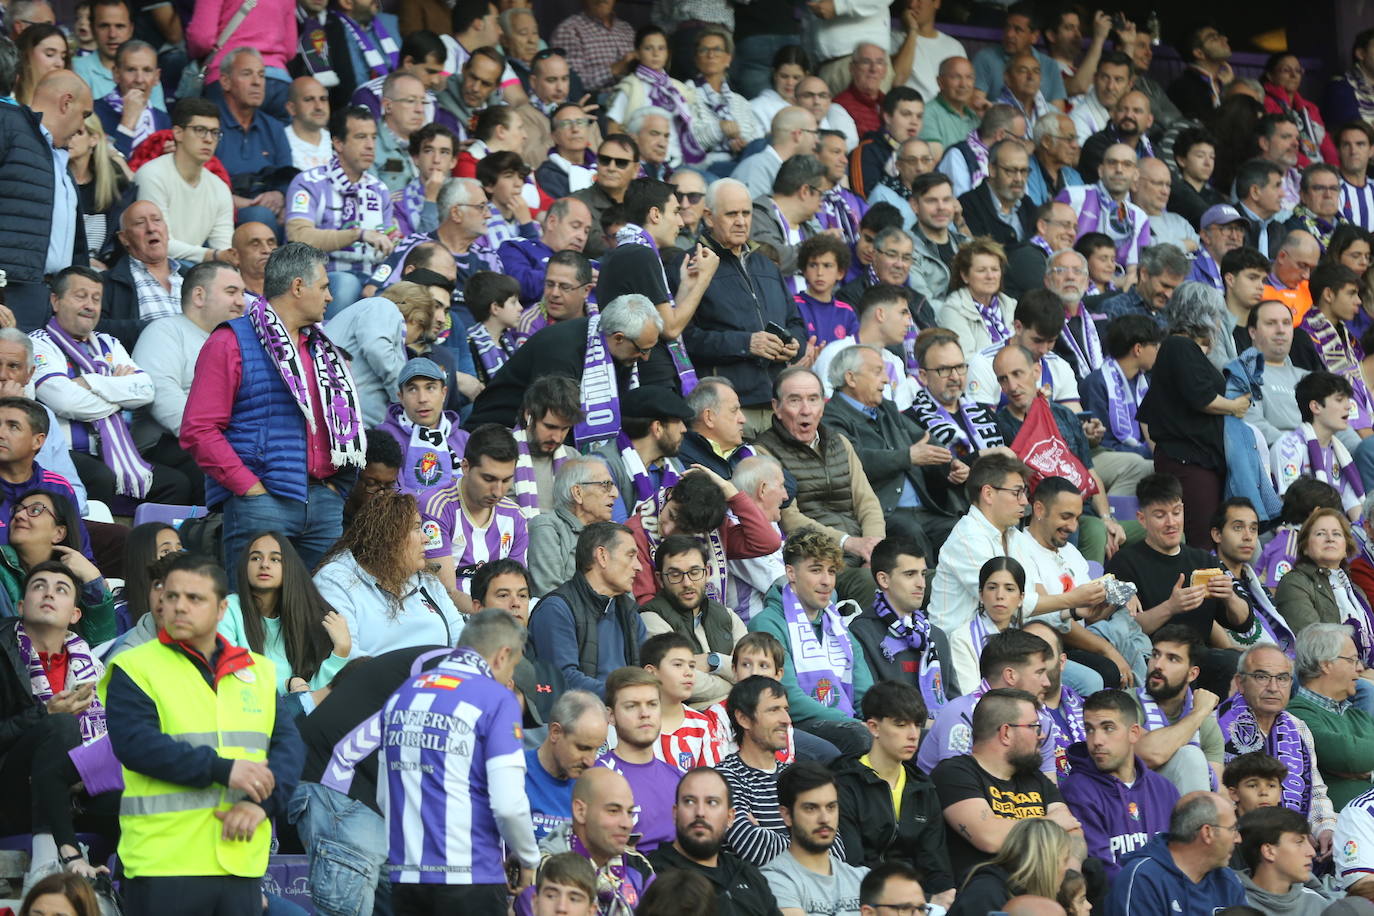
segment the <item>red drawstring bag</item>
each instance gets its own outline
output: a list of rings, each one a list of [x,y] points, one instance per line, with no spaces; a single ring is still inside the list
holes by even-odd
[[[1095,480],[1065,442],[1044,394],[1037,394],[1027,414],[1026,420],[1010,447],[1031,470],[1031,477],[1026,483],[1032,492],[1042,479],[1053,476],[1063,477],[1075,485],[1086,500],[1098,492]]]

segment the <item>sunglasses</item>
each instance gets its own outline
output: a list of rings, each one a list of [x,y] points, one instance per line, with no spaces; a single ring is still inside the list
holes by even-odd
[[[623,169],[628,168],[634,164],[635,160],[630,158],[625,158],[612,156],[598,153],[598,163],[603,163],[614,167]]]
[[[682,205],[694,206],[700,203],[704,198],[704,192],[679,192],[674,192],[681,206]]]

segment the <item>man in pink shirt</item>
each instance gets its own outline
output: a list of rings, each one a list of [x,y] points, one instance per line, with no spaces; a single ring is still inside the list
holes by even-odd
[[[232,575],[247,538],[257,530],[277,530],[288,537],[309,569],[341,534],[343,501],[365,459],[365,438],[356,391],[343,354],[325,335],[320,323],[330,299],[325,253],[296,241],[274,251],[264,268],[263,299],[255,301],[245,314],[218,327],[202,347],[181,428],[181,444],[207,474],[206,494],[208,506],[223,505],[225,567]]]

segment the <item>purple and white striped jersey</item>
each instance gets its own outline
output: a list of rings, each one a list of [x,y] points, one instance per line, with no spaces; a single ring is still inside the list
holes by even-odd
[[[510,498],[504,498],[496,504],[485,526],[478,527],[463,508],[461,501],[461,481],[456,481],[454,485],[421,496],[420,509],[427,559],[452,556],[458,568],[509,557],[525,565],[528,546],[527,524],[518,504]],[[469,587],[469,578],[460,576],[459,587],[466,592]]]
[[[1342,177],[1341,184],[1339,213],[1352,223],[1367,231],[1374,231],[1374,181],[1366,180],[1363,185],[1354,185]]]
[[[306,219],[317,229],[337,230],[358,228],[386,232],[394,223],[394,211],[389,189],[371,173],[364,172],[356,184],[349,182],[340,167],[337,158],[331,164],[299,172],[289,186],[286,197],[287,205],[285,220]],[[368,272],[380,260],[375,249],[359,240],[349,246],[328,253],[328,270]]]
[[[390,879],[395,883],[464,885],[505,883],[503,843],[529,868],[539,860],[527,800],[520,788],[510,789],[512,778],[523,788],[525,766],[519,705],[513,693],[493,678],[487,662],[472,649],[460,648],[434,668],[411,679],[391,696],[380,713],[372,716],[338,744],[321,783],[346,795],[357,763],[376,750],[379,754],[377,802],[388,826]]]

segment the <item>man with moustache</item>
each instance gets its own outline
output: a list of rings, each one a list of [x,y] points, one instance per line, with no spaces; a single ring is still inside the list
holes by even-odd
[[[673,843],[660,846],[648,858],[658,873],[676,869],[703,875],[713,886],[719,916],[774,916],[778,905],[767,882],[756,866],[723,848],[726,831],[735,814],[730,787],[724,776],[716,769],[700,767],[687,772],[678,783],[673,809],[675,836]]]
[[[1026,149],[1019,140],[1007,139],[994,144],[988,154],[988,176],[982,183],[959,197],[965,221],[974,236],[989,236],[1006,248],[1029,237],[1034,233],[1035,206],[1026,196],[1026,184],[1030,169]]]
[[[921,385],[907,413],[930,432],[932,441],[945,447],[970,466],[983,453],[999,450],[1009,457],[1014,457],[1001,435],[991,408],[976,402],[967,395],[968,364],[957,336],[947,329],[931,328],[920,333],[916,339],[915,353],[919,367],[917,378]]]
[[[1261,751],[1283,762],[1288,771],[1281,784],[1281,805],[1306,817],[1318,854],[1324,858],[1331,854],[1337,816],[1318,765],[1313,735],[1307,723],[1286,709],[1293,684],[1293,661],[1278,647],[1269,643],[1257,643],[1243,653],[1235,677],[1235,693],[1217,707],[1217,719],[1225,745],[1226,763],[1243,754]]]
[[[1149,767],[1170,780],[1182,794],[1219,784],[1223,758],[1223,741],[1214,712],[1220,700],[1211,690],[1191,687],[1199,675],[1199,662],[1203,645],[1191,628],[1178,624],[1167,624],[1152,633],[1153,648],[1147,663],[1148,671],[1144,685],[1136,688],[1136,698],[1143,712],[1141,720],[1147,731],[1137,746],[1137,752]]]
[[[803,762],[788,768],[778,779],[778,802],[791,838],[791,846],[762,869],[762,874],[773,890],[780,910],[788,916],[795,914],[829,913],[838,916],[858,916],[860,884],[865,871],[840,859],[833,850],[838,838],[839,802],[835,778],[829,770],[815,763]]]
[[[1099,167],[1105,157],[1106,150],[1113,145],[1122,144],[1130,147],[1138,160],[1154,156],[1154,151],[1147,134],[1154,122],[1149,100],[1141,91],[1126,92],[1113,107],[1111,123],[1084,141],[1078,169],[1087,183],[1098,181]]]
[[[582,417],[577,382],[561,376],[547,376],[535,380],[526,391],[522,401],[516,426],[512,430],[517,443],[518,456],[511,495],[528,520],[543,511],[552,511],[554,504],[554,477],[561,464],[577,452],[566,444],[567,435]]]

